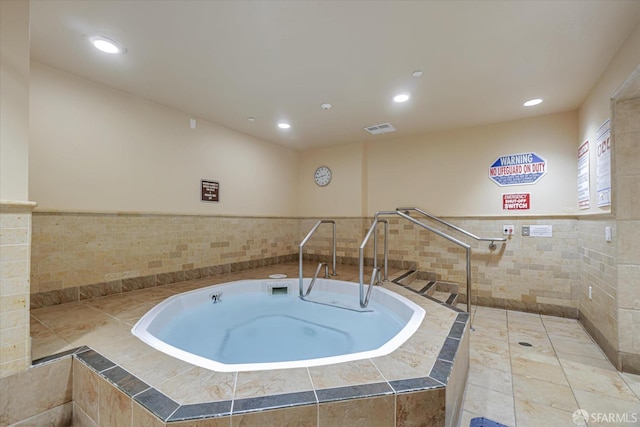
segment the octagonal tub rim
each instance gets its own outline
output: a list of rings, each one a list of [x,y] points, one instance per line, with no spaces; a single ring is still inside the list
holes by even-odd
[[[288,361],[245,363],[225,363],[194,354],[167,343],[155,336],[149,329],[159,315],[173,316],[197,303],[202,305],[203,295],[208,301],[211,294],[223,292],[227,296],[251,291],[268,292],[270,286],[288,286],[291,292],[298,292],[298,279],[246,279],[211,285],[171,296],[154,306],[141,317],[131,329],[132,334],[155,349],[185,362],[211,370],[221,372],[235,372],[283,369],[320,366],[384,356],[396,350],[418,330],[425,316],[425,309],[405,297],[382,286],[376,285],[372,291],[370,301],[375,302],[389,309],[406,323],[398,333],[380,347],[370,350],[325,357]],[[359,298],[359,283],[330,279],[317,279],[311,296],[323,289],[352,296],[357,305]],[[311,279],[305,278],[303,282],[306,289]],[[168,322],[168,316],[162,320]],[[255,290],[256,284],[261,286]]]

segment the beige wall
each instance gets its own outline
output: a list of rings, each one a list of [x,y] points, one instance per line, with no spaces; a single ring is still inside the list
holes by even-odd
[[[299,215],[305,217],[340,216],[360,216],[365,214],[362,210],[363,196],[364,165],[363,152],[363,145],[359,143],[305,151],[300,153],[298,182],[299,186],[298,202],[299,206]],[[314,170],[323,165],[330,167],[332,174],[332,181],[328,186],[320,187],[314,183]]]
[[[416,206],[440,216],[499,216],[519,214],[532,215],[572,215],[577,212],[576,169],[577,112],[568,112],[467,129],[447,131],[419,136],[331,147],[300,153],[299,198],[301,216],[373,216],[376,211],[393,209],[403,206]],[[489,167],[499,156],[533,151],[546,160],[548,173],[535,184],[501,187],[489,179]],[[502,193],[531,192],[531,210],[522,212],[507,212],[502,210]],[[333,180],[329,186],[320,189],[313,182],[313,172],[319,165],[327,165],[333,170]]]
[[[0,378],[25,370],[30,364],[29,295],[29,282],[32,203],[28,202],[28,180],[29,78],[29,3],[25,1],[0,1],[0,8]]]
[[[488,216],[514,214],[502,210],[502,193],[531,192],[531,209],[521,214],[548,215],[570,214],[576,212],[576,166],[575,143],[577,136],[577,119],[574,111],[502,123],[494,125],[430,134],[412,138],[375,142],[368,145],[367,152],[369,181],[368,214],[408,205],[416,205],[438,216]],[[533,151],[547,161],[548,173],[535,184],[503,187],[498,186],[488,177],[490,165],[500,156]]]
[[[28,172],[29,90],[29,9],[28,2],[8,1],[1,1],[0,6],[0,50],[2,54],[0,62],[0,118],[1,122],[0,133],[0,200],[7,200],[24,201],[28,199]]]
[[[637,251],[637,231],[640,227],[638,223],[636,197],[638,193],[637,165],[640,158],[637,123],[638,111],[633,100],[621,103],[615,115],[612,110],[613,99],[624,86],[627,79],[637,72],[640,62],[640,25],[637,25],[611,61],[579,109],[579,145],[586,140],[590,141],[591,164],[591,208],[583,211],[578,221],[580,258],[577,287],[579,315],[580,320],[614,364],[619,368],[629,372],[640,373],[640,343],[635,332],[640,326],[639,297],[637,274],[640,263]],[[596,149],[594,138],[596,130],[607,118],[612,118],[612,169],[612,208],[595,208],[596,200]],[[613,242],[605,242],[605,227],[613,227]],[[592,299],[588,297],[589,287],[592,287]]]
[[[595,179],[596,175],[596,151],[595,137],[597,129],[607,120],[611,118],[611,99],[622,84],[640,64],[640,24],[638,24],[614,56],[609,64],[580,107],[578,116],[579,126],[579,135],[578,146],[587,140],[590,144],[591,207],[587,210],[583,210],[582,214],[608,213],[612,210],[608,207],[598,208],[597,204]]]
[[[191,213],[219,215],[287,216],[295,214],[298,176],[297,155],[295,151],[226,129],[204,120],[197,119],[197,129],[191,129],[189,115],[74,76],[38,63],[32,63],[31,94],[31,120],[30,189],[32,198],[38,202],[41,209],[69,211]],[[220,181],[220,203],[200,202],[200,179]]]

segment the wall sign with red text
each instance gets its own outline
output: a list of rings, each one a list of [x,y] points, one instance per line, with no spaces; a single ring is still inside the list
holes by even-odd
[[[531,206],[530,202],[531,200],[531,193],[510,193],[508,194],[503,194],[503,210],[509,210],[507,211],[518,210],[529,210]]]

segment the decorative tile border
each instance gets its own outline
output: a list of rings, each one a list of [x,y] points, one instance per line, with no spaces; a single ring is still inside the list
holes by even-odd
[[[430,372],[429,376],[350,386],[321,389],[292,393],[182,405],[138,378],[89,347],[85,346],[36,360],[34,366],[70,356],[74,357],[149,411],[163,422],[173,422],[222,417],[256,412],[273,409],[283,409],[299,406],[391,395],[397,395],[435,389],[445,389],[469,318],[467,313],[413,290],[425,298],[438,303],[458,313],[438,356]]]

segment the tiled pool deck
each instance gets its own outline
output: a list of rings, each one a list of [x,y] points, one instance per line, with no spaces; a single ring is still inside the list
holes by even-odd
[[[346,412],[357,418],[360,411],[379,426],[410,425],[414,419],[432,417],[430,424],[445,425],[445,411],[448,423],[455,423],[462,398],[468,365],[468,314],[441,304],[395,283],[385,283],[386,287],[425,307],[426,315],[418,331],[398,349],[386,356],[324,366],[263,371],[225,373],[212,371],[186,363],[155,350],[131,335],[130,329],[143,314],[160,301],[175,294],[215,284],[245,279],[264,279],[277,272],[294,278],[298,275],[297,264],[280,264],[251,270],[149,288],[68,304],[32,310],[33,356],[43,364],[50,355],[72,350],[83,364],[74,373],[74,402],[77,390],[91,390],[97,375],[113,384],[124,394],[156,416],[160,422],[174,425],[206,419],[206,426],[231,426],[240,422],[258,425],[277,425],[283,419],[292,422],[299,418],[301,425],[344,425],[349,423],[339,405],[351,405]],[[99,408],[91,393],[78,393],[75,410],[87,411],[85,419],[97,420]],[[337,280],[357,281],[358,271],[354,266],[339,265]],[[457,354],[461,354],[456,363],[461,362],[463,372],[456,381],[456,386],[445,389]],[[315,267],[309,264],[305,277],[312,275]],[[444,406],[445,394],[456,394],[455,398],[448,396],[446,412]],[[402,272],[390,271],[390,280]]]

